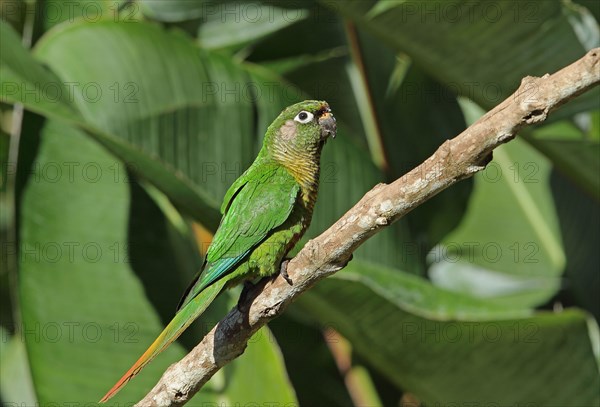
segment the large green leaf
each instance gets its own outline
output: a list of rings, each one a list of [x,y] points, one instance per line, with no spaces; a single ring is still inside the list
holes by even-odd
[[[600,4],[594,0],[576,0],[575,2],[584,6],[589,10],[596,19],[596,20],[600,21]]]
[[[75,108],[68,102],[64,85],[57,76],[32,59],[27,50],[21,45],[21,41],[17,34],[4,20],[0,20],[0,48],[2,52],[0,58],[0,89],[2,101],[13,102],[19,102],[39,112],[44,113],[49,112],[55,117],[71,120],[77,117]]]
[[[593,124],[590,128],[591,137],[589,137],[573,124],[569,122],[562,121],[526,134],[528,141],[551,160],[561,173],[598,202],[600,202],[600,158],[600,142],[597,128],[593,130]]]
[[[309,313],[327,326],[333,327],[349,339],[358,353],[403,389],[412,393],[427,405],[442,405],[450,401],[458,405],[469,403],[481,405],[514,405],[591,406],[600,403],[598,389],[600,377],[591,334],[597,335],[597,325],[578,309],[557,313],[544,313],[528,316],[526,311],[504,309],[487,302],[436,288],[418,277],[360,262],[351,262],[345,271],[322,282],[299,301],[301,311]]]
[[[60,79],[53,73],[46,70],[23,48],[17,36],[4,22],[0,20],[0,28],[3,34],[1,47],[3,51],[0,55],[0,96],[3,101],[24,104],[26,108],[51,118],[56,118],[83,128],[98,141],[107,147],[123,160],[134,171],[150,180],[167,194],[178,205],[210,227],[217,227],[220,217],[216,200],[198,186],[194,186],[188,179],[157,158],[157,154],[151,155],[134,145],[100,129],[93,124],[86,121],[75,106],[75,99],[82,101],[81,105],[85,107],[86,103],[93,104],[97,98],[110,101],[113,97],[119,96],[121,102],[127,102],[132,95],[121,97],[121,90],[117,87],[111,97],[102,92],[112,91],[107,88],[101,89],[96,81],[81,82]],[[91,99],[84,95],[85,89],[92,89],[101,92]],[[117,82],[111,82],[110,86]]]
[[[600,253],[597,247],[600,240],[600,212],[597,201],[576,187],[562,174],[554,170],[551,177],[552,192],[559,218],[561,233],[567,261],[565,275],[564,291],[569,294],[558,297],[560,300],[569,303],[574,300],[577,305],[587,310],[600,320],[600,303],[597,298],[600,291]]]
[[[252,403],[264,403],[273,402],[284,405],[297,405],[296,397],[293,389],[290,384],[281,353],[271,331],[265,326],[252,337],[241,359],[234,361],[228,369],[234,372],[228,376],[227,385],[224,392],[230,405],[241,402]]]
[[[314,327],[314,322],[306,323],[299,322],[296,317],[291,317],[289,312],[269,323],[269,327],[277,338],[284,356],[289,375],[297,394],[300,405],[315,406],[321,405],[340,406],[348,406],[353,404],[346,388],[342,377],[329,350],[322,331]],[[304,318],[308,318],[305,313]]]
[[[460,226],[443,240],[442,244],[429,253],[432,264],[430,274],[436,284],[454,290],[501,301],[520,302],[525,306],[540,304],[548,300],[559,289],[561,276],[565,266],[565,256],[562,245],[556,212],[553,206],[549,186],[550,165],[546,160],[520,140],[515,140],[511,143],[503,146],[494,152],[494,160],[483,173],[475,176],[475,189],[464,219]]]
[[[122,15],[119,14],[119,8],[124,6],[125,0],[106,1],[104,0],[82,0],[70,2],[59,0],[34,1],[35,12],[46,30],[50,29],[56,25],[63,23],[69,23],[74,21],[80,19],[89,23],[94,23],[104,19],[119,21],[131,21],[132,15],[132,11],[138,6],[133,6]]]
[[[144,23],[120,24],[108,21],[93,24],[75,23],[50,32],[36,46],[36,55],[51,67],[62,80],[81,84],[72,100],[86,120],[106,132],[117,136],[151,156],[157,156],[176,173],[181,173],[206,190],[217,200],[224,194],[229,185],[251,161],[253,140],[248,130],[253,128],[252,108],[252,95],[246,85],[248,77],[242,69],[225,58],[198,50],[187,36],[177,30],[167,31],[156,25]],[[143,66],[154,68],[142,70]],[[242,87],[246,90],[242,97]]]
[[[0,361],[0,402],[6,403],[4,405],[18,404],[33,405],[36,403],[35,393],[30,376],[29,365],[26,352],[25,345],[20,332],[15,335],[11,336],[4,327],[0,327],[0,353],[2,357]]]
[[[441,245],[433,249],[429,256],[432,264],[429,273],[435,284],[449,289],[506,303],[519,303],[526,307],[537,305],[546,301],[557,292],[566,262],[561,240],[557,216],[552,200],[549,182],[551,166],[547,159],[518,138],[494,151],[493,160],[484,171],[475,176],[475,187],[465,216],[460,225],[444,239]],[[475,106],[464,101],[463,106],[470,123],[483,112]]]
[[[203,0],[142,0],[138,3],[141,7],[141,11],[147,16],[158,21],[171,22],[178,22],[200,18],[214,13],[213,9],[219,9],[217,5],[209,1]]]
[[[372,0],[334,1],[322,0],[323,4],[354,20],[398,51],[406,52],[415,62],[453,90],[472,99],[486,109],[495,106],[515,90],[524,76],[529,75],[539,76],[554,72],[579,58],[588,50],[597,46],[600,39],[598,24],[588,10],[573,3],[556,0],[533,2],[478,0],[428,1],[421,0],[401,1]],[[597,106],[598,90],[594,90],[566,106],[551,119],[555,120],[560,115],[570,115],[577,111],[588,110]]]
[[[234,51],[247,45],[256,46],[257,42],[275,32],[279,31],[288,26],[298,23],[308,17],[308,11],[300,9],[293,11],[258,2],[235,2],[221,7],[206,8],[205,20],[200,26],[198,32],[198,40],[203,48]]]
[[[127,251],[127,216],[130,202],[126,176],[115,183],[110,170],[118,162],[80,132],[55,122],[45,127],[37,162],[23,195],[20,254],[20,294],[25,338],[35,388],[40,403],[62,400],[96,401],[148,342],[148,338],[160,332],[160,323],[148,302],[144,300],[143,288],[131,271]],[[174,346],[135,380],[123,400],[133,401],[143,395],[170,360],[182,355],[181,348]],[[61,171],[72,164],[72,174]],[[94,377],[90,380],[90,371],[95,371]]]

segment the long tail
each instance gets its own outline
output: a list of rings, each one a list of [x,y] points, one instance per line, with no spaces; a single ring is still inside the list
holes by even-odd
[[[111,398],[130,380],[136,375],[156,356],[169,346],[172,342],[176,340],[187,327],[205,311],[227,283],[230,279],[226,276],[207,287],[181,309],[177,313],[168,325],[150,346],[127,372],[123,376],[104,396],[100,401],[102,403],[107,401]]]

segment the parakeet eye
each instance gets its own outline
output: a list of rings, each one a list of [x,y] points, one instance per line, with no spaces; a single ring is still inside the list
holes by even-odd
[[[310,122],[314,117],[315,116],[311,113],[306,111],[300,111],[302,112],[298,113],[294,119],[296,121],[303,124]]]

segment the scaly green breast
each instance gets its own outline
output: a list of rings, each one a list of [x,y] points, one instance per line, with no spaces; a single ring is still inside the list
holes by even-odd
[[[300,239],[308,227],[311,217],[311,213],[309,213],[303,205],[298,205],[291,214],[289,219],[280,227],[275,230],[249,255],[248,262],[248,266],[253,274],[260,277],[269,276],[279,272],[281,262],[285,257],[287,253],[291,250]]]

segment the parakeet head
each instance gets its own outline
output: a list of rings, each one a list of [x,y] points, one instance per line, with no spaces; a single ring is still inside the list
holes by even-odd
[[[327,102],[323,101],[308,100],[287,107],[274,121],[268,129],[264,144],[269,146],[273,154],[281,154],[291,153],[295,155],[303,153],[319,153],[328,136],[335,137],[336,133],[336,121]]]

